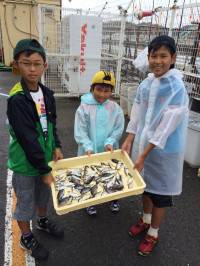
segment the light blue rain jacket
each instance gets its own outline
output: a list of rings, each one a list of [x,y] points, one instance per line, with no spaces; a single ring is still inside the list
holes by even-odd
[[[92,93],[87,93],[81,97],[81,104],[77,110],[75,117],[74,136],[76,141],[78,145],[78,155],[82,155],[86,153],[86,151],[91,150],[95,153],[97,153],[105,151],[105,146],[109,144],[113,145],[114,149],[119,148],[119,141],[122,135],[124,127],[124,117],[123,112],[121,108],[118,104],[113,101],[108,100],[101,104],[97,102],[94,98]]]
[[[182,76],[181,72],[175,69],[171,69],[161,77],[157,78],[151,73],[140,85],[138,89],[134,104],[132,109],[131,118],[127,128],[127,132],[135,134],[135,139],[132,151],[132,157],[135,161],[139,153],[140,155],[149,143],[157,145],[149,154],[145,161],[143,175],[147,186],[146,191],[157,194],[170,195],[177,195],[181,193],[182,189],[182,175],[185,143],[186,139],[188,116],[188,96],[182,80]]]

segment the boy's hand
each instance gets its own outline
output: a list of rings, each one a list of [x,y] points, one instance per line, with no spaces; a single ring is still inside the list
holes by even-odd
[[[125,151],[130,155],[131,152],[132,142],[125,140],[126,141],[122,144],[121,148],[123,153],[124,150]]]
[[[109,144],[105,146],[105,151],[111,151],[112,153],[113,149],[113,146],[110,144]]]
[[[61,149],[60,148],[56,148],[53,153],[53,158],[55,162],[61,159],[63,159],[63,155]]]
[[[94,153],[93,152],[92,150],[88,150],[88,152],[87,150],[85,154],[89,156]]]
[[[144,162],[145,158],[144,157],[140,155],[136,160],[134,164],[134,169],[137,169],[140,173],[144,167]]]
[[[47,174],[49,175],[42,176],[42,179],[45,184],[49,186],[51,185],[51,184],[54,180],[54,179],[51,173]]]

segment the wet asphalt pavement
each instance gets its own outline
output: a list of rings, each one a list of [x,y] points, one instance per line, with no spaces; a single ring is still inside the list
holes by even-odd
[[[184,175],[183,192],[181,196],[174,198],[174,207],[167,210],[166,217],[160,229],[160,241],[154,252],[149,257],[143,258],[137,254],[137,247],[142,237],[131,240],[127,233],[130,226],[137,221],[141,213],[141,207],[140,196],[134,196],[120,200],[121,206],[121,211],[117,214],[111,213],[107,204],[98,206],[98,216],[95,218],[88,217],[83,209],[61,216],[56,215],[51,202],[49,207],[52,218],[60,224],[65,229],[65,237],[61,240],[56,240],[44,234],[39,233],[34,230],[37,237],[50,251],[49,259],[45,262],[36,262],[36,265],[61,266],[141,266],[151,266],[155,265],[160,266],[196,266],[200,265],[200,215],[199,211],[200,203],[200,178],[197,177],[197,169],[193,169],[186,165],[184,167]],[[5,123],[6,117],[6,97],[0,96],[0,108],[1,112],[0,121],[0,216],[0,265],[3,265],[4,249],[4,224],[6,197],[6,178],[7,174],[6,169],[8,135]],[[62,143],[64,156],[67,158],[75,156],[77,147],[73,138],[73,124],[75,111],[79,104],[79,99],[61,99],[57,99],[58,131]],[[8,93],[8,89],[13,85],[16,79],[9,73],[2,73],[0,75],[0,93]]]

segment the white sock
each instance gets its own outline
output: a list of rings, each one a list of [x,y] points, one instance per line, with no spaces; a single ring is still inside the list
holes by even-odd
[[[147,234],[156,238],[158,237],[158,232],[159,228],[154,228],[150,226],[149,230],[148,230]]]
[[[142,219],[144,223],[151,224],[151,220],[152,214],[150,213],[144,213],[143,211],[143,215]]]

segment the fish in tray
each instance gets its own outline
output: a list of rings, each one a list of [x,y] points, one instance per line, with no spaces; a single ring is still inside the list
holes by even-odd
[[[67,191],[64,189],[60,189],[58,192],[57,196],[58,204],[61,205],[66,205],[71,204],[71,203],[73,199],[73,198],[70,194],[71,191]]]
[[[93,198],[123,190],[124,188],[123,180],[122,176],[126,176],[126,187],[133,188],[134,186],[133,176],[130,174],[128,169],[122,161],[116,159],[112,159],[105,162],[101,162],[98,164],[88,165],[81,167],[77,168],[61,169],[54,172],[55,182],[55,188],[57,192],[57,200],[59,206],[69,205],[73,203],[87,200]]]

